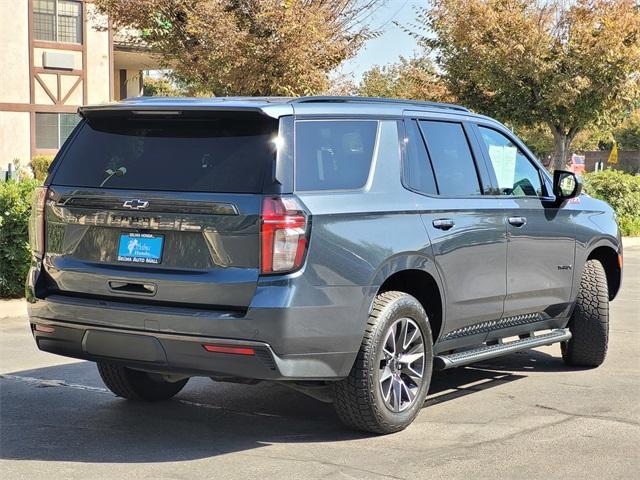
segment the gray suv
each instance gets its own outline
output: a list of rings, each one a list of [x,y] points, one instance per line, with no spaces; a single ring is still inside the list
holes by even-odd
[[[35,199],[31,225],[32,266],[26,283],[31,329],[40,350],[96,362],[103,381],[118,396],[133,400],[162,401],[178,393],[192,376],[206,376],[218,381],[276,381],[326,401],[332,401],[341,420],[353,428],[387,434],[407,427],[423,407],[433,370],[448,369],[539,346],[559,343],[566,364],[593,367],[604,362],[608,340],[608,305],[621,285],[622,247],[614,213],[608,205],[581,193],[581,181],[571,172],[557,171],[551,177],[517,137],[500,123],[456,105],[370,98],[307,97],[297,98],[134,99],[115,104],[81,107],[82,119],[60,151]]]

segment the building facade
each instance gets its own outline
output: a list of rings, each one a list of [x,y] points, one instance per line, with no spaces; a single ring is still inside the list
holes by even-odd
[[[142,94],[143,70],[155,69],[159,63],[147,52],[119,39],[119,34],[112,29],[108,18],[99,14],[90,0],[0,0],[0,18],[4,19],[0,35],[0,172],[19,162],[24,167],[35,154],[55,154],[79,120],[76,112],[79,105],[109,102]]]

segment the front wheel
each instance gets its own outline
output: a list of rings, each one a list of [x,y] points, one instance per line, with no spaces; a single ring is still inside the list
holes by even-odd
[[[140,400],[152,402],[166,400],[172,397],[181,391],[188,381],[188,378],[173,382],[166,381],[160,376],[133,369],[117,364],[105,362],[98,362],[97,365],[100,376],[107,387],[117,396],[132,400]]]
[[[432,335],[425,311],[420,303],[412,296],[402,292],[390,291],[377,295],[365,330],[364,337],[359,353],[348,377],[333,384],[334,404],[338,416],[347,426],[368,432],[386,434],[403,430],[414,420],[424,403],[430,382],[433,362]]]
[[[562,356],[566,364],[573,366],[596,367],[603,363],[607,353],[609,332],[609,307],[608,288],[606,274],[601,263],[596,260],[588,260],[585,265],[582,275],[576,305],[568,325],[572,335],[571,339],[561,344]]]

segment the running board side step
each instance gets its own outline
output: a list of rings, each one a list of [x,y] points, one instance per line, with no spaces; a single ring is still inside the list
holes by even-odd
[[[437,371],[461,366],[504,355],[533,348],[552,344],[569,340],[573,336],[568,328],[554,330],[548,333],[537,336],[533,336],[505,343],[501,343],[493,345],[486,345],[479,348],[458,352],[447,355],[439,355],[434,357],[434,367]]]

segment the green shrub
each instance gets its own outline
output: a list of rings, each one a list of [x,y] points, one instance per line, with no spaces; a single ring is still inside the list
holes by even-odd
[[[626,173],[618,170],[609,169],[603,171],[591,173],[584,175],[584,189],[590,196],[604,200],[614,208],[622,234],[626,236],[640,236],[640,176]]]
[[[34,188],[40,183],[34,180],[16,181],[12,180],[5,182],[0,182],[0,298],[23,296],[25,281],[30,263],[30,251],[28,241],[28,224]]]
[[[41,182],[45,180],[48,174],[48,169],[54,158],[54,156],[50,155],[34,155],[31,160],[31,167],[33,171],[35,179]]]

